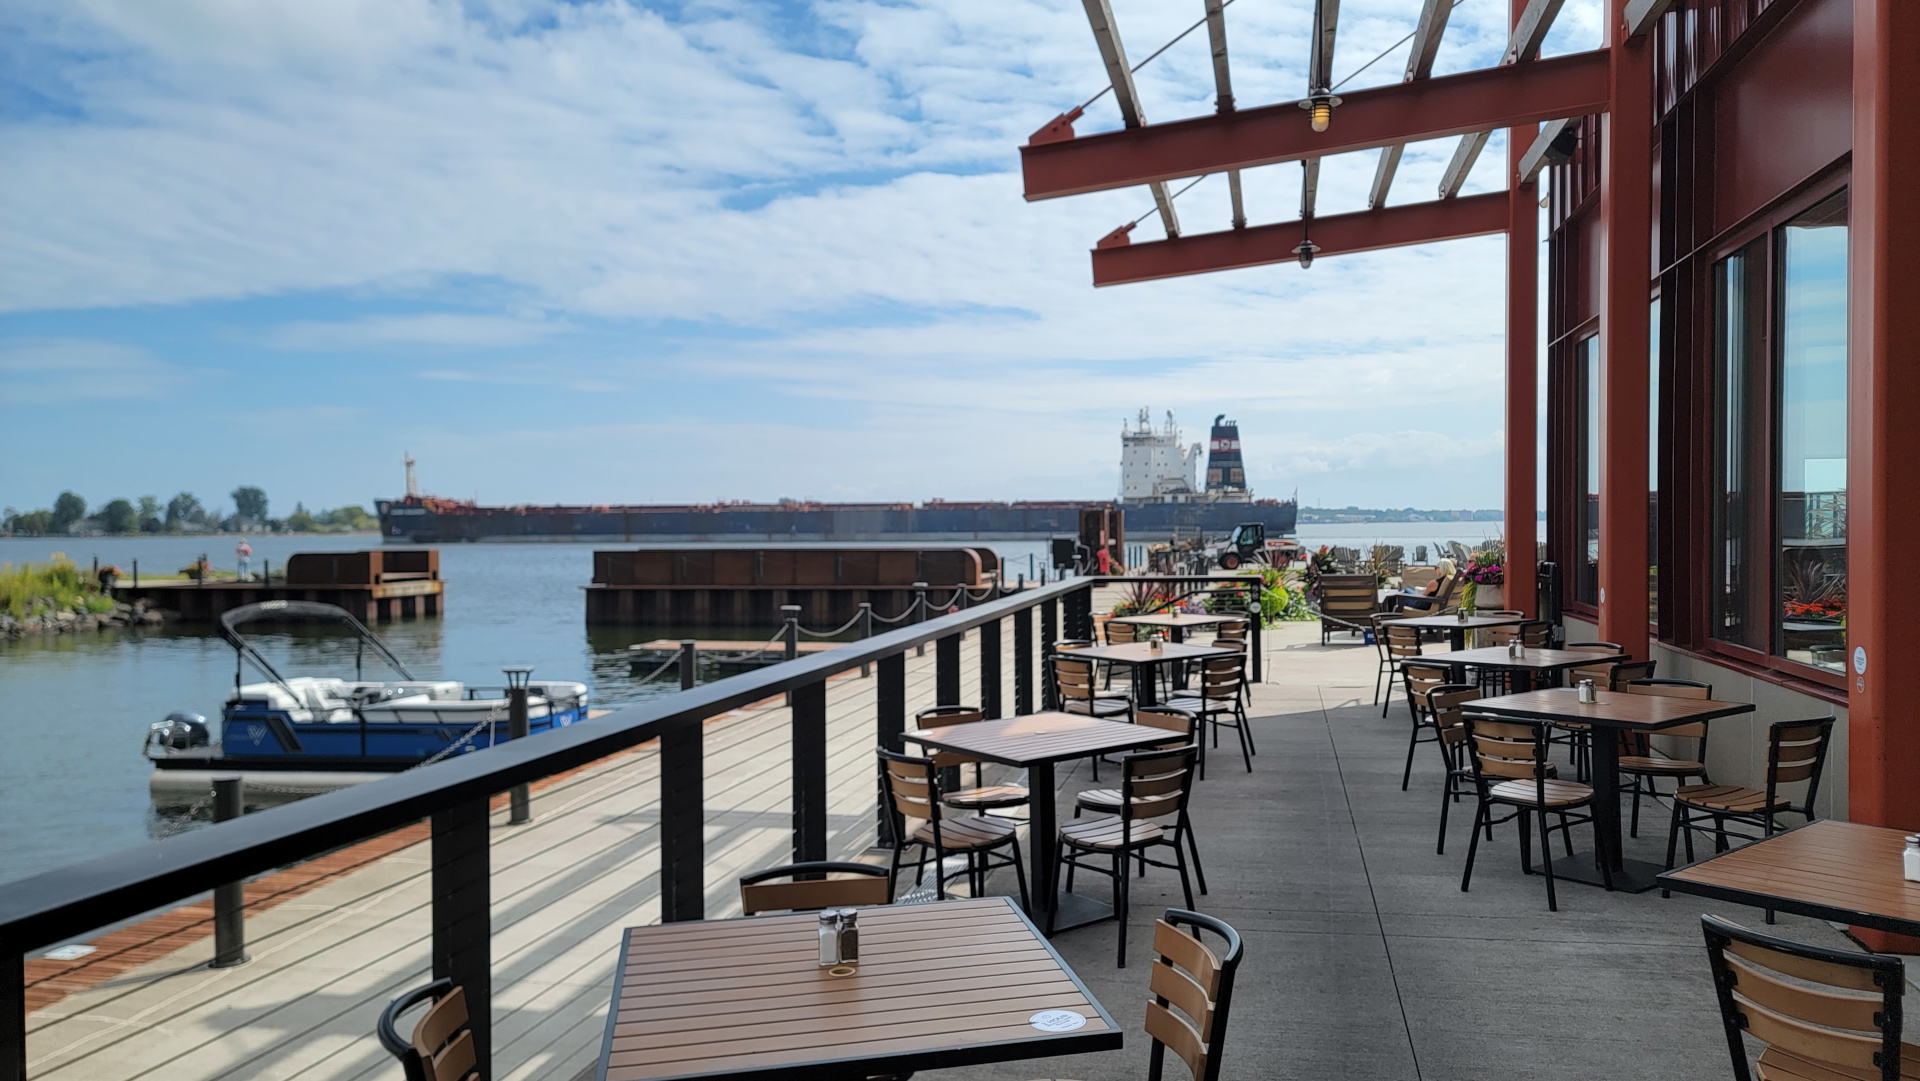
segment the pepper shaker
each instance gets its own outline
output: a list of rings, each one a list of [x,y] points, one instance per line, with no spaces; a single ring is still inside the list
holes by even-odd
[[[839,962],[845,964],[857,964],[859,960],[859,933],[857,921],[857,910],[852,908],[843,908],[838,911],[839,920],[838,947]]]
[[[1524,645],[1520,639],[1517,637],[1509,640],[1508,645],[1508,654],[1510,659],[1521,659],[1524,655]]]
[[[1590,679],[1582,679],[1577,686],[1578,700],[1581,704],[1595,704],[1598,700],[1594,682]]]

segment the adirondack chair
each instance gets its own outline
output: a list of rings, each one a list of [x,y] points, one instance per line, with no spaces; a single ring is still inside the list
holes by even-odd
[[[1332,634],[1339,632],[1361,634],[1371,630],[1371,616],[1378,610],[1377,579],[1373,574],[1326,574],[1319,579],[1319,613],[1323,646]]]

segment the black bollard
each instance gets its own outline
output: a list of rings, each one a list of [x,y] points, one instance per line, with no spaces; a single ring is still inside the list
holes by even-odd
[[[250,960],[245,951],[244,908],[244,881],[236,881],[217,886],[214,891],[214,911],[215,955],[209,966],[214,968],[236,967]],[[217,823],[240,818],[244,812],[244,781],[240,775],[224,775],[214,778],[214,818]]]

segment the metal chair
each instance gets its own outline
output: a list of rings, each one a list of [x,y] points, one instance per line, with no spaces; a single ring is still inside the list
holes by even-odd
[[[1224,921],[1192,911],[1169,909],[1155,925],[1154,941],[1155,961],[1148,985],[1153,996],[1148,1005],[1145,1029],[1151,1040],[1148,1081],[1162,1081],[1165,1052],[1170,1049],[1187,1066],[1193,1081],[1218,1081],[1235,977],[1244,951],[1240,934]],[[1221,937],[1224,947],[1218,954],[1201,940],[1201,930]]]
[[[1836,718],[1830,716],[1811,720],[1776,722],[1769,726],[1765,789],[1709,784],[1682,786],[1675,791],[1666,867],[1674,867],[1677,843],[1684,833],[1688,860],[1693,861],[1693,833],[1712,833],[1716,851],[1727,851],[1729,838],[1757,841],[1777,832],[1776,817],[1784,812],[1799,815],[1809,822],[1815,820],[1814,805]],[[1804,795],[1798,804],[1779,792],[1780,785],[1805,783]],[[1729,822],[1758,828],[1758,836],[1728,831]]]
[[[1199,686],[1196,690],[1175,694],[1169,704],[1178,709],[1194,713],[1204,725],[1211,726],[1214,748],[1218,748],[1219,728],[1233,728],[1238,735],[1246,771],[1251,773],[1251,758],[1255,753],[1243,697],[1248,658],[1242,655],[1206,658],[1200,666]]]
[[[955,787],[942,793],[943,803],[960,810],[978,812],[1027,804],[1030,799],[1029,791],[1024,785],[1010,784],[988,786],[984,784],[982,760],[959,752],[935,751],[928,756],[937,769],[953,769],[957,772],[966,764],[975,765],[975,785],[971,788]],[[984,709],[969,705],[945,705],[922,710],[915,714],[915,728],[925,730],[978,722],[984,719]]]
[[[739,881],[743,912],[747,917],[770,911],[813,911],[825,908],[892,904],[892,877],[886,868],[864,863],[828,861],[812,861],[770,868],[742,876]],[[853,875],[849,878],[827,878],[832,874]],[[773,879],[790,879],[784,883]]]
[[[410,991],[391,1001],[378,1018],[376,1034],[383,1047],[400,1061],[406,1081],[478,1081],[477,1062],[463,989],[449,979],[442,978]],[[399,1015],[426,1001],[432,1003],[414,1027],[410,1038],[401,1038],[397,1028]]]
[[[1558,911],[1549,834],[1561,831],[1568,855],[1572,856],[1571,827],[1592,821],[1591,807],[1594,791],[1588,784],[1558,780],[1551,775],[1545,722],[1504,721],[1462,712],[1466,748],[1473,766],[1478,803],[1460,890],[1468,890],[1482,828],[1517,819],[1523,872],[1532,874],[1530,825],[1536,817],[1550,911]],[[1513,807],[1513,813],[1498,819],[1492,817],[1496,806]],[[1611,874],[1605,861],[1600,861],[1604,884],[1611,890]],[[1587,807],[1589,813],[1570,818],[1568,813]],[[1549,813],[1560,819],[1557,827],[1547,825]]]
[[[1200,720],[1192,713],[1165,706],[1136,710],[1135,724],[1165,729],[1174,737],[1151,750],[1171,750],[1186,746],[1193,746],[1200,751],[1198,758],[1199,776],[1204,779],[1205,748],[1200,741]],[[1083,810],[1099,814],[1118,815],[1124,797],[1118,787],[1081,790],[1076,799],[1074,817],[1079,818]],[[1193,862],[1194,874],[1202,896],[1208,892],[1199,854],[1186,815],[1186,810],[1183,806],[1180,810],[1181,819],[1175,823],[1175,829],[1184,838]]]
[[[1900,957],[1804,944],[1758,933],[1711,915],[1702,915],[1702,928],[1736,1081],[1751,1081],[1756,1068],[1761,1081],[1893,1081],[1914,1077],[1913,1066],[1920,1063],[1920,1048],[1902,1042],[1905,967]],[[1756,1063],[1750,1064],[1743,1033],[1764,1045]]]
[[[931,759],[901,754],[882,748],[878,750],[893,829],[889,881],[898,876],[903,851],[910,845],[921,849],[915,865],[917,885],[922,881],[929,858],[934,865],[937,898],[945,900],[947,880],[966,875],[972,896],[984,896],[986,876],[993,868],[1011,865],[1015,871],[1023,908],[1028,906],[1028,894],[1015,825],[1005,820],[976,815],[949,819],[942,812],[938,775]],[[948,855],[960,855],[966,858],[966,869],[949,873],[944,868]],[[1007,853],[996,860],[993,855],[1003,848]],[[920,823],[909,831],[910,822]]]
[[[1431,722],[1431,707],[1427,697],[1430,692],[1450,684],[1451,670],[1448,666],[1408,663],[1403,670],[1404,688],[1410,713],[1411,726],[1407,757],[1403,771],[1402,792],[1409,788],[1411,769],[1417,748],[1421,743],[1433,742],[1434,738],[1423,738],[1434,731]]]
[[[1618,759],[1618,771],[1631,779],[1622,789],[1633,793],[1629,836],[1637,837],[1642,793],[1657,798],[1660,794],[1654,780],[1660,778],[1672,778],[1678,786],[1691,777],[1699,777],[1702,783],[1709,782],[1704,763],[1708,722],[1701,721],[1660,730],[1657,734],[1663,737],[1692,741],[1692,758],[1678,758],[1655,754],[1648,735],[1621,733],[1624,753]],[[1697,681],[1646,678],[1617,683],[1613,689],[1625,693],[1699,700],[1712,699],[1712,684]]]
[[[1121,798],[1118,814],[1072,821],[1059,827],[1054,878],[1058,882],[1064,869],[1066,890],[1072,892],[1074,871],[1082,869],[1112,878],[1116,921],[1118,925],[1118,967],[1125,968],[1129,886],[1133,861],[1177,871],[1189,907],[1193,896],[1180,833],[1191,828],[1186,809],[1195,775],[1197,748],[1190,744],[1171,750],[1147,751],[1126,756],[1121,763]],[[1146,852],[1155,847],[1171,847],[1175,855],[1172,864],[1154,860]],[[1110,867],[1087,862],[1095,858],[1110,859]],[[1174,825],[1164,826],[1153,820],[1174,818]],[[1050,912],[1048,932],[1053,933]]]

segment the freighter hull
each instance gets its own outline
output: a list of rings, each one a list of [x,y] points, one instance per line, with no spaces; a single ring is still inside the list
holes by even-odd
[[[1127,537],[1133,541],[1152,541],[1203,534],[1223,534],[1243,522],[1260,522],[1270,536],[1293,533],[1297,506],[1292,501],[1087,504],[1066,502],[903,505],[798,505],[702,507],[486,507],[421,497],[377,502],[382,533],[389,544],[433,544],[465,541],[693,543],[712,542],[851,542],[1040,540],[1077,533],[1081,508],[1114,504],[1124,510]]]

